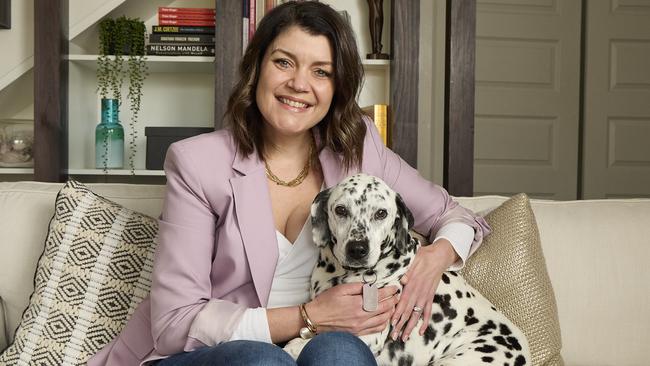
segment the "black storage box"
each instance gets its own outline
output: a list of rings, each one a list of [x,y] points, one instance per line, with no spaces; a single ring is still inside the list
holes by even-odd
[[[165,157],[168,147],[174,142],[200,134],[214,131],[214,129],[209,127],[145,127],[146,145],[146,170],[162,170]]]

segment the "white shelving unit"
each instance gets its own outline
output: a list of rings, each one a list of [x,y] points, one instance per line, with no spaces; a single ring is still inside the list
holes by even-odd
[[[163,171],[150,171],[145,169],[146,138],[143,131],[146,126],[169,127],[214,127],[214,57],[147,56],[146,60],[149,74],[144,83],[142,105],[136,130],[135,176],[164,176]],[[98,20],[82,32],[76,32],[69,45],[69,78],[68,173],[73,176],[89,177],[94,176],[115,177],[132,175],[128,165],[131,114],[127,105],[123,105],[120,112],[120,118],[125,130],[125,162],[124,169],[104,171],[95,167],[94,131],[100,119],[100,99],[97,93],[96,72],[97,68]],[[367,21],[368,13],[366,0],[321,0],[339,10],[347,10],[357,36],[358,46],[363,62],[365,73],[365,82],[358,101],[362,107],[378,103],[389,104],[390,60],[364,60],[370,44]],[[214,7],[214,0],[196,0],[143,2],[139,0],[126,0],[105,16],[116,18],[122,15],[144,19],[148,33],[157,21],[157,6]],[[389,52],[389,23],[385,20],[383,42],[385,52]],[[384,20],[390,19],[390,6],[386,5],[384,11]],[[128,89],[125,81],[122,95],[127,96]]]

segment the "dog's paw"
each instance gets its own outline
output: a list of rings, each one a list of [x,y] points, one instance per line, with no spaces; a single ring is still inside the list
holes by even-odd
[[[294,338],[294,339],[288,342],[283,349],[286,352],[296,361],[300,353],[306,344],[309,341],[301,338]]]

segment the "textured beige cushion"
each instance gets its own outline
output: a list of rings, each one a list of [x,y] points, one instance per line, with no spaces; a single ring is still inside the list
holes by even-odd
[[[519,194],[508,200],[485,216],[493,231],[475,254],[470,258],[461,272],[465,278],[509,318],[523,330],[529,340],[533,365],[562,365],[561,351],[561,338],[555,298],[546,267],[537,226],[528,198],[525,194]]]
[[[112,340],[121,330],[137,306],[148,294],[155,247],[154,241],[158,227],[156,219],[131,210],[97,195],[81,183],[70,181],[60,190],[55,202],[55,213],[50,223],[44,250],[39,260],[34,279],[34,290],[13,342],[0,356],[0,364],[14,364],[19,360],[31,365],[53,366],[66,365],[84,365],[89,358]]]

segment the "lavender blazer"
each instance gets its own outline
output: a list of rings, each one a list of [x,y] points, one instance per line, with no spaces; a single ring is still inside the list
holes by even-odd
[[[137,309],[120,335],[89,361],[88,365],[108,365],[133,366],[183,351],[189,351],[229,339],[244,309],[265,306],[268,300],[278,255],[275,229],[263,162],[254,153],[247,158],[239,154],[229,132],[222,130],[198,136],[175,143],[168,150],[165,163],[167,182],[166,196],[160,220],[160,229],[153,273],[151,294]],[[415,217],[415,230],[432,239],[442,225],[455,221],[467,223],[476,230],[470,254],[475,251],[489,230],[484,220],[456,204],[444,189],[424,179],[397,155],[385,147],[371,121],[365,120],[368,132],[364,141],[363,162],[360,171],[380,177],[401,195]],[[359,170],[347,172],[342,168],[340,156],[325,147],[319,155],[326,187],[331,187],[348,175],[355,174]],[[193,325],[202,324],[199,330]]]

